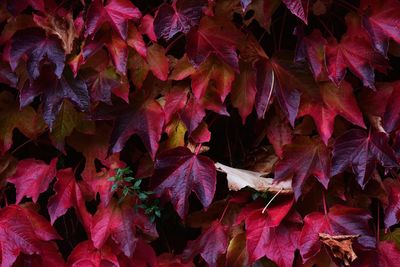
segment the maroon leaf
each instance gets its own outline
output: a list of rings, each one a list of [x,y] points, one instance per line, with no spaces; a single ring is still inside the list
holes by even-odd
[[[400,184],[397,180],[391,179],[388,178],[383,181],[386,191],[388,195],[388,202],[385,206],[384,215],[385,213],[385,220],[384,218],[385,227],[388,228],[396,224],[400,221]]]
[[[45,32],[39,28],[27,28],[19,31],[14,34],[11,40],[10,63],[12,70],[15,70],[23,55],[27,54],[28,58],[27,65],[28,73],[32,79],[37,79],[40,75],[41,69],[40,71],[41,62],[45,60],[49,61],[55,65],[54,74],[60,79],[64,69],[65,61],[65,53],[62,47],[59,39],[53,36],[47,37]]]
[[[226,252],[228,244],[227,241],[228,236],[226,231],[223,225],[218,221],[214,221],[208,229],[198,237],[195,241],[190,241],[187,247],[184,251],[182,256],[185,261],[193,260],[194,256],[200,254],[203,259],[207,262],[210,267],[216,267],[217,263],[218,257]]]
[[[20,94],[20,104],[22,108],[32,103],[35,97],[39,95],[42,95],[45,122],[52,128],[54,122],[58,113],[59,113],[63,100],[66,99],[70,100],[74,105],[85,111],[89,110],[89,97],[87,87],[84,81],[78,78],[74,78],[72,74],[69,70],[66,70],[59,80],[48,69],[44,70],[39,78],[25,85]]]
[[[393,150],[388,144],[388,139],[385,133],[380,132],[376,133],[367,132],[362,130],[354,129],[349,131],[348,131],[338,138],[336,139],[333,150],[332,169],[332,176],[343,172],[347,167],[351,167],[352,171],[356,174],[358,183],[364,188],[370,178],[372,173],[375,169],[378,162],[383,166],[388,167],[386,168],[398,167],[398,162]]]
[[[242,118],[242,123],[244,124],[248,115],[252,112],[255,100],[255,96],[257,91],[256,84],[256,74],[252,67],[248,64],[242,63],[240,65],[240,75],[236,79],[233,86],[231,95],[232,99],[232,105],[238,109],[240,114]]]
[[[316,81],[327,81],[328,76],[325,64],[325,46],[327,45],[327,41],[319,30],[315,30],[309,35],[304,37],[301,28],[296,28],[296,34],[300,40],[297,45],[296,54],[296,60],[298,61],[306,59],[310,66],[313,74]]]
[[[346,16],[346,21],[348,28],[346,34],[342,36],[340,43],[337,43],[336,40],[331,40],[326,47],[326,60],[329,76],[329,77],[335,84],[339,84],[345,77],[346,68],[349,68],[351,72],[361,79],[363,82],[364,86],[374,89],[375,76],[374,73],[374,67],[378,67],[379,70],[383,71],[386,67],[383,58],[379,53],[375,52],[368,37],[364,32],[360,25],[360,19],[354,14]]]
[[[296,78],[295,78],[277,62],[274,60],[262,59],[256,63],[257,74],[257,82],[256,80],[257,91],[255,103],[255,107],[259,118],[264,118],[266,110],[267,110],[274,95],[285,115],[293,127],[294,121],[297,115],[299,104],[300,106],[300,86]]]
[[[20,203],[24,196],[31,197],[32,201],[36,203],[40,194],[47,190],[51,181],[52,181],[56,174],[56,166],[57,160],[56,158],[51,161],[49,165],[42,161],[33,159],[27,159],[19,161],[17,165],[15,174],[7,179],[7,180],[15,185],[17,193],[16,198],[16,203]]]
[[[305,0],[282,0],[282,1],[287,7],[291,12],[291,13],[295,15],[299,18],[306,24],[308,23],[308,7],[309,1]]]
[[[400,16],[399,12],[400,8],[400,3],[395,0],[381,1],[367,0],[363,0],[360,5],[360,9],[362,10],[364,16],[363,21],[363,25],[367,30],[372,40],[374,46],[381,54],[386,55],[388,49],[389,39],[391,39],[400,44],[400,34],[398,30],[400,23]]]
[[[362,246],[369,249],[374,249],[376,246],[376,240],[370,230],[368,220],[372,218],[366,210],[339,205],[335,205],[329,209],[329,212],[325,215],[318,212],[314,212],[307,215],[304,219],[304,224],[299,241],[300,249],[300,253],[304,262],[317,255],[321,248],[322,244],[319,238],[319,233],[325,233],[331,235],[360,235],[357,241]]]
[[[199,1],[193,0],[175,0],[172,5],[167,4],[163,4],[159,7],[154,19],[154,30],[158,38],[163,38],[167,40],[171,39],[175,34],[179,32],[188,33],[191,28],[198,25],[202,14],[203,9],[208,2],[204,0]]]
[[[206,60],[211,54],[215,54],[218,58],[238,72],[239,70],[238,58],[235,47],[236,47],[242,37],[240,32],[231,24],[225,20],[222,22],[210,17],[206,16],[201,19],[200,24],[197,28],[193,28],[187,35],[187,44],[186,49],[189,60],[196,66],[198,66]]]
[[[199,199],[203,206],[206,208],[211,204],[216,188],[216,170],[213,161],[204,156],[191,153],[189,149],[183,147],[179,147],[160,154],[155,163],[155,172],[153,176],[156,185],[155,192],[159,194],[166,194],[170,200],[181,218],[184,218],[187,214],[189,205],[188,200],[190,193],[193,191]]]
[[[140,11],[128,0],[108,0],[106,5],[104,7],[101,0],[94,0],[91,4],[87,12],[86,27],[85,35],[90,35],[95,34],[105,22],[109,23],[115,31],[117,31],[120,36],[123,40],[127,40],[128,24],[128,20],[132,20],[137,21],[140,19],[141,15]]]
[[[308,137],[298,137],[290,144],[284,147],[283,159],[278,162],[275,168],[275,179],[279,180],[283,180],[289,177],[292,177],[292,185],[296,199],[298,199],[302,193],[303,185],[310,176],[315,176],[322,185],[327,189],[330,176],[330,157],[329,152],[325,144],[318,139],[312,139]]]
[[[122,113],[120,113],[115,122],[110,141],[111,145],[110,150],[113,153],[120,152],[123,148],[126,142],[131,135],[135,134],[139,135],[152,157],[154,158],[158,148],[158,141],[160,140],[164,124],[164,111],[158,102],[152,99],[148,99],[144,101],[140,101],[139,96],[134,103],[126,107]]]

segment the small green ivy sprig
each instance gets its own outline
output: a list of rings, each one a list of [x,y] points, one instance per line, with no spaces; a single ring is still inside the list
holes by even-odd
[[[120,204],[128,195],[133,196],[137,196],[142,204],[135,204],[134,208],[137,213],[137,209],[143,209],[146,216],[148,216],[151,222],[154,222],[157,217],[160,218],[161,216],[161,212],[159,206],[159,199],[151,199],[150,196],[154,194],[154,192],[141,189],[142,180],[133,177],[133,172],[129,167],[124,168],[118,168],[115,176],[109,178],[108,181],[113,182],[112,186],[111,191],[114,192],[118,189],[122,189],[122,194],[119,200]]]

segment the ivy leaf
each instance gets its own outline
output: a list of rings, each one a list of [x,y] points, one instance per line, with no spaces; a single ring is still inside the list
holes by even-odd
[[[110,147],[110,152],[115,153],[120,152],[123,148],[125,143],[131,135],[135,134],[139,135],[152,157],[154,158],[158,148],[158,141],[160,140],[164,124],[164,112],[161,106],[158,102],[150,98],[144,99],[140,92],[136,95],[134,103],[120,107],[116,115],[116,118],[113,130],[111,134]]]
[[[45,121],[51,129],[58,113],[59,113],[63,100],[66,99],[70,100],[73,104],[85,112],[89,109],[89,97],[87,87],[84,81],[79,78],[74,78],[71,72],[66,70],[59,80],[46,67],[46,69],[37,80],[32,81],[23,88],[20,94],[20,104],[22,108],[32,103],[35,97],[39,95],[42,95]]]
[[[190,134],[199,126],[206,114],[204,108],[195,97],[190,97],[187,101],[181,112],[179,114],[181,119],[184,123],[186,126],[188,133]]]
[[[337,115],[340,115],[349,121],[358,126],[365,128],[362,114],[358,107],[357,101],[354,97],[352,88],[350,84],[344,81],[337,87],[332,82],[326,82],[322,83],[316,88],[308,87],[306,93],[306,97],[303,98],[300,108],[298,116],[310,115],[313,119],[320,135],[325,144],[329,144],[327,143],[333,132],[334,120]]]
[[[50,137],[55,147],[61,151],[65,154],[64,146],[66,137],[71,135],[74,130],[82,132],[92,132],[95,126],[93,122],[85,119],[85,114],[76,111],[72,104],[68,101],[63,101],[62,105],[53,126],[52,131],[50,134]]]
[[[244,208],[237,218],[238,223],[239,222],[244,220],[246,231],[246,244],[249,257],[249,262],[252,263],[265,256],[272,260],[280,266],[291,266],[294,259],[294,252],[297,248],[297,242],[300,232],[296,227],[290,223],[283,222],[284,219],[288,214],[293,205],[294,202],[292,197],[285,197],[284,199],[277,202],[273,202],[266,210],[264,201],[258,201],[248,205]],[[290,231],[290,235],[286,234]]]
[[[388,228],[396,224],[400,221],[400,183],[394,179],[390,179],[388,178],[383,181],[386,191],[388,195],[388,202],[385,206],[384,204],[385,210],[384,208],[385,220],[384,218],[385,227]]]
[[[0,239],[2,267],[11,267],[21,252],[28,255],[37,254],[43,257],[46,255],[46,251],[54,244],[49,240],[60,239],[60,237],[46,220],[29,207],[15,205],[11,205],[0,210]],[[62,256],[57,253],[56,258],[58,255],[58,264],[63,264]]]
[[[301,87],[298,80],[289,72],[284,68],[281,65],[277,60],[273,59],[272,60],[264,58],[256,63],[257,80],[256,81],[257,91],[255,103],[255,108],[259,119],[260,118],[264,118],[266,110],[267,110],[272,100],[273,95],[275,97],[283,112],[293,127],[300,103],[300,89]]]
[[[252,112],[255,100],[257,90],[256,85],[256,77],[255,72],[250,64],[242,63],[240,65],[240,75],[236,79],[233,86],[231,95],[232,101],[232,105],[237,108],[242,119],[242,123],[244,124],[248,115]]]
[[[295,33],[299,39],[296,50],[296,61],[300,61],[306,59],[310,66],[313,74],[316,81],[326,81],[328,78],[328,76],[325,64],[325,47],[328,43],[319,30],[313,30],[313,32],[307,36],[303,36],[304,34],[302,28],[297,27]]]
[[[300,136],[301,137],[294,138],[293,143],[287,145],[284,149],[283,157],[277,164],[275,168],[275,179],[280,181],[292,176],[292,185],[294,193],[296,199],[298,199],[302,193],[303,185],[310,176],[315,176],[320,183],[327,189],[330,176],[330,154],[325,144],[318,139]]]
[[[360,235],[357,241],[359,244],[366,248],[372,249],[376,247],[376,241],[370,230],[368,220],[372,218],[367,211],[358,208],[354,208],[341,205],[335,205],[329,209],[329,212],[325,215],[319,212],[314,212],[307,215],[304,219],[304,224],[299,241],[300,245],[300,253],[304,262],[317,255],[321,248],[322,243],[319,238],[319,233],[325,233],[331,235]]]
[[[234,72],[231,68],[214,57],[209,57],[209,59],[200,65],[198,69],[191,75],[192,81],[192,88],[194,96],[198,99],[200,99],[205,96],[209,88],[211,82],[214,86],[216,91],[221,101],[225,101],[224,100],[231,90],[232,84],[235,77]]]
[[[335,140],[333,149],[332,170],[331,176],[336,175],[344,171],[347,167],[351,167],[352,170],[356,175],[357,180],[361,187],[364,188],[376,167],[377,162],[388,168],[399,167],[398,162],[393,150],[388,144],[388,138],[385,133],[379,132],[368,133],[364,130],[354,129],[346,132]]]
[[[228,244],[228,239],[227,233],[224,226],[218,221],[213,221],[210,227],[195,240],[189,242],[186,249],[183,251],[182,258],[187,262],[192,259],[198,254],[207,262],[210,267],[216,267],[217,263],[218,257],[226,252]]]
[[[379,53],[375,52],[368,37],[364,33],[359,21],[360,19],[355,15],[350,13],[346,18],[347,30],[346,34],[342,36],[340,43],[331,39],[326,46],[326,62],[330,79],[337,85],[343,80],[345,76],[346,68],[349,68],[349,70],[363,81],[364,86],[375,89],[375,79],[374,68],[378,67],[378,70],[382,71],[386,69],[386,64],[383,57]]]
[[[211,54],[215,54],[220,60],[231,67],[237,72],[239,71],[238,57],[235,50],[242,37],[241,33],[231,24],[225,20],[222,22],[210,17],[206,16],[201,19],[198,27],[192,28],[187,35],[187,43],[186,47],[187,55],[193,65],[198,66],[206,60]]]
[[[171,39],[175,34],[179,32],[188,33],[191,28],[198,25],[201,17],[203,8],[207,5],[207,1],[203,0],[199,1],[195,0],[175,0],[171,5],[164,3],[159,7],[154,19],[154,30],[156,34],[157,38],[163,38],[167,40]]]
[[[174,149],[166,151],[157,158],[155,164],[155,172],[153,176],[154,182],[156,186],[154,191],[158,194],[166,194],[171,201],[175,209],[181,218],[185,217],[188,211],[189,204],[188,201],[190,193],[193,191],[199,199],[203,206],[206,208],[211,204],[216,188],[216,170],[213,161],[205,156],[194,154],[187,148],[183,147],[179,147]]]
[[[106,5],[104,6],[101,0],[94,0],[91,4],[87,12],[86,27],[85,35],[92,35],[96,33],[105,22],[109,23],[114,30],[118,33],[123,40],[127,40],[128,24],[129,20],[137,21],[141,18],[141,14],[139,10],[128,0],[108,0]]]
[[[66,213],[68,209],[74,205],[75,186],[77,186],[73,172],[71,168],[67,169],[61,170],[56,173],[57,180],[54,186],[55,195],[49,198],[48,205],[48,210],[51,220],[51,224],[54,224],[55,220]]]
[[[53,63],[55,66],[54,74],[60,79],[65,65],[65,53],[62,47],[59,39],[52,36],[47,37],[46,33],[41,28],[28,28],[19,31],[14,34],[11,40],[10,57],[10,64],[13,71],[16,69],[20,60],[25,54],[28,56],[27,69],[29,74],[32,79],[37,79],[40,75],[40,63],[45,59]]]
[[[399,16],[400,3],[395,0],[381,1],[367,0],[363,0],[360,5],[360,9],[362,10],[364,16],[363,19],[363,25],[367,30],[372,40],[374,46],[377,51],[386,56],[388,48],[389,40],[390,39],[394,40],[395,42],[400,43],[400,34],[398,29],[400,25],[400,14]]]
[[[51,181],[52,181],[56,174],[56,166],[57,160],[56,158],[51,161],[49,165],[42,161],[33,159],[28,159],[20,160],[17,164],[16,168],[16,172],[10,177],[7,180],[15,185],[17,193],[16,198],[16,203],[20,203],[24,196],[31,197],[33,202],[36,203],[38,199],[40,194],[47,190]]]
[[[89,264],[93,266],[99,266],[108,264],[111,266],[119,266],[117,257],[114,253],[112,246],[106,244],[99,249],[95,248],[91,240],[87,240],[82,242],[75,246],[73,250],[69,256],[66,266],[71,267],[83,267]]]
[[[133,256],[138,238],[135,235],[135,230],[134,219],[135,215],[134,208],[126,201],[119,205],[114,198],[107,207],[100,206],[93,218],[91,229],[91,238],[95,247],[100,250],[110,237],[115,242],[121,251],[128,257]]]
[[[306,24],[308,23],[308,6],[309,2],[306,0],[282,0],[282,1],[290,11],[291,13],[295,15],[299,18]]]
[[[20,109],[18,104],[12,94],[6,91],[0,92],[0,154],[4,154],[5,152],[9,150],[12,144],[13,133],[14,129],[18,129],[26,136],[31,139],[34,139],[46,129],[46,126],[41,117],[36,112],[33,108],[29,106],[24,108]]]

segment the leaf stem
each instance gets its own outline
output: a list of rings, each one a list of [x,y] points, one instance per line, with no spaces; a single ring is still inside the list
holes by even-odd
[[[268,207],[276,197],[280,194],[283,189],[282,187],[269,201],[263,209],[262,212],[263,215]]]
[[[227,210],[230,203],[229,201],[228,201],[224,209],[222,214],[219,219],[220,224],[225,215]]]
[[[326,215],[328,214],[327,210],[327,206],[326,201],[325,193],[326,192],[322,191],[322,198],[324,210],[324,214]]]
[[[377,230],[376,235],[377,243],[379,243],[380,239],[380,205],[378,200],[377,215]]]

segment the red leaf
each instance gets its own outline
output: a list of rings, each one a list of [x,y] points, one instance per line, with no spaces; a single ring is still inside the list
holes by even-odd
[[[131,257],[134,253],[137,241],[137,237],[135,235],[135,229],[134,220],[135,214],[133,206],[127,201],[119,205],[114,198],[107,207],[100,206],[93,218],[91,229],[91,238],[95,247],[101,249],[108,239],[111,238],[116,243],[119,248],[127,257]]]
[[[363,252],[357,261],[355,261],[353,265],[357,267],[371,267],[369,266],[378,267],[385,267],[398,266],[400,263],[400,253],[398,247],[396,247],[395,243],[388,241],[382,241],[378,243],[378,247],[376,250]]]
[[[300,231],[294,226],[282,222],[290,210],[293,204],[293,198],[286,198],[282,201],[278,202],[273,202],[271,206],[264,210],[266,204],[261,200],[246,206],[239,215],[237,219],[238,223],[244,219],[246,228],[246,244],[250,262],[254,262],[259,259],[265,256],[274,261],[280,266],[291,266],[294,258],[294,252],[297,248],[297,241]]]
[[[153,44],[149,48],[148,47],[146,60],[148,64],[150,69],[157,78],[163,81],[166,81],[168,77],[169,69],[169,62],[168,58],[165,54],[165,49],[161,46],[157,44]]]
[[[378,1],[374,0],[363,0],[360,5],[360,9],[362,10],[364,17],[363,21],[363,25],[367,30],[372,40],[374,47],[382,54],[386,56],[387,51],[389,43],[389,39],[393,39],[395,42],[400,43],[400,34],[399,30],[400,24],[400,3],[395,0]]]
[[[374,50],[368,37],[363,31],[360,25],[360,20],[355,14],[350,14],[346,16],[346,21],[348,28],[346,34],[342,36],[340,43],[337,43],[336,40],[331,40],[326,47],[326,59],[329,77],[335,84],[339,84],[344,79],[347,67],[348,69],[363,81],[364,86],[374,89],[375,88],[374,83],[375,82],[374,67],[378,67],[378,69],[382,71],[386,68],[383,57]]]
[[[24,196],[32,198],[33,202],[37,202],[39,195],[48,189],[50,183],[56,175],[56,166],[57,160],[56,158],[51,161],[49,165],[42,161],[33,159],[25,159],[18,162],[15,174],[7,179],[7,180],[15,185],[17,193],[16,198],[16,203],[20,202]]]
[[[69,208],[77,205],[76,200],[76,195],[75,191],[78,186],[75,180],[74,174],[72,168],[60,170],[57,173],[57,181],[54,186],[55,195],[49,198],[48,205],[48,210],[51,220],[51,224],[54,224],[55,220],[66,213]]]
[[[385,222],[385,227],[388,228],[396,224],[400,221],[400,183],[396,180],[388,178],[383,181],[383,183],[387,192],[388,196],[388,203],[385,207],[384,213],[385,215],[384,224]]]
[[[279,158],[283,157],[284,146],[291,143],[293,138],[293,131],[289,124],[288,120],[284,117],[282,113],[276,109],[275,115],[270,117],[267,121],[266,132],[267,137],[269,141],[272,145],[274,149],[275,153]]]
[[[147,52],[147,48],[145,43],[141,34],[136,27],[132,24],[130,24],[129,27],[128,31],[127,44],[131,47],[135,49],[142,57],[146,57]]]
[[[264,118],[267,109],[271,102],[273,95],[276,98],[283,112],[293,127],[294,121],[297,115],[299,104],[300,106],[300,86],[296,78],[286,70],[275,60],[261,59],[256,63],[257,77],[256,86],[257,84],[257,91],[255,103],[255,107],[257,112],[258,118]]]
[[[348,131],[335,140],[333,151],[332,168],[332,176],[343,172],[347,167],[351,167],[353,172],[356,174],[358,183],[364,188],[370,178],[373,171],[375,170],[377,162],[388,168],[398,167],[398,162],[393,150],[388,144],[388,138],[385,133],[380,132],[376,133],[368,133],[362,130],[355,129]]]
[[[140,267],[154,267],[159,266],[157,263],[157,258],[155,252],[152,247],[143,240],[139,239],[137,243],[134,255],[130,258],[126,257],[127,256],[121,255],[119,257],[119,263],[121,267],[127,267],[131,266]]]
[[[197,239],[193,241],[189,241],[187,247],[184,251],[182,255],[184,261],[188,262],[192,260],[198,253],[207,262],[210,267],[216,267],[217,263],[218,257],[226,252],[228,244],[227,241],[228,237],[223,225],[218,221],[214,221],[208,229],[203,233]]]
[[[48,222],[41,216],[31,209],[16,205],[11,205],[0,210],[0,240],[2,267],[10,267],[21,252],[28,255],[37,254],[44,256],[48,246],[52,246],[53,243],[48,241],[55,239],[60,239],[58,235]],[[61,258],[58,262],[62,262]]]
[[[87,240],[82,242],[77,245],[69,256],[66,266],[69,267],[77,267],[100,266],[119,266],[117,257],[114,253],[112,247],[106,244],[100,248],[102,249],[96,249],[91,241]]]
[[[242,37],[241,33],[231,24],[227,20],[219,21],[210,17],[206,16],[201,19],[200,24],[197,28],[193,28],[187,35],[187,42],[186,49],[189,60],[196,66],[198,66],[206,60],[211,54],[215,54],[220,60],[230,66],[237,72],[239,71],[238,57],[236,51],[236,47]]]
[[[190,150],[184,147],[179,147],[160,154],[155,163],[155,172],[153,178],[157,186],[155,190],[157,194],[167,194],[168,198],[171,199],[173,206],[181,218],[184,218],[187,214],[189,205],[188,200],[190,193],[193,191],[199,199],[203,206],[206,208],[211,204],[216,188],[216,170],[213,161],[204,156],[191,153]]]
[[[101,0],[94,0],[91,4],[87,12],[86,27],[85,35],[92,35],[96,33],[105,22],[108,22],[113,28],[120,36],[123,40],[127,40],[128,22],[130,20],[138,21],[140,19],[141,15],[140,11],[128,0],[109,0],[104,7]]]
[[[180,113],[179,112],[181,120],[182,120],[185,124],[189,134],[190,134],[199,126],[206,114],[204,108],[195,97],[191,96]]]
[[[40,70],[41,62],[46,59],[51,62],[56,66],[54,72],[54,74],[60,79],[63,72],[65,64],[65,53],[62,47],[59,39],[53,36],[47,37],[45,31],[39,28],[27,28],[19,31],[14,34],[11,40],[10,60],[10,64],[13,71],[15,70],[23,55],[28,54],[27,69],[29,74],[32,79],[37,79],[40,75]]]
[[[285,146],[284,150],[283,159],[278,162],[275,169],[275,179],[279,180],[283,180],[291,176],[292,176],[292,185],[294,192],[295,198],[298,199],[302,193],[302,189],[304,184],[309,177],[312,176],[316,177],[321,184],[327,189],[330,176],[330,154],[326,146],[319,140],[301,136],[294,139],[293,143]]]
[[[306,92],[307,94],[302,101],[298,116],[310,115],[313,119],[320,135],[325,144],[329,144],[327,143],[333,132],[334,120],[337,115],[340,115],[356,125],[365,128],[362,114],[358,107],[357,101],[354,97],[352,88],[350,84],[344,81],[337,88],[332,82],[325,82],[321,84],[316,88],[308,87]]]
[[[304,262],[317,255],[321,248],[322,243],[319,239],[319,233],[325,233],[331,235],[360,235],[357,242],[365,248],[372,249],[376,247],[376,240],[370,230],[368,220],[372,218],[366,210],[339,205],[335,205],[329,209],[329,211],[325,216],[323,213],[315,212],[308,214],[304,219],[304,224],[299,241],[300,249],[300,253]]]
[[[154,31],[153,21],[154,21],[153,17],[149,14],[147,14],[142,17],[141,22],[139,26],[139,30],[142,34],[146,34],[149,39],[153,42],[157,42],[157,38]]]
[[[254,262],[264,256],[272,260],[280,266],[289,266],[292,264],[294,257],[294,252],[297,248],[297,240],[300,233],[296,226],[291,223],[283,222],[282,221],[289,212],[293,204],[293,198],[286,198],[282,201],[273,202],[266,210],[264,202],[260,201],[247,205],[238,216],[237,220],[238,222],[244,220],[246,227],[246,244],[250,262]]]
[[[392,87],[392,93],[390,97],[389,96],[388,101],[386,105],[385,112],[383,115],[384,123],[384,127],[388,132],[392,132],[400,126],[400,106],[398,105],[400,98],[400,82],[396,82],[389,84],[387,84],[387,86]],[[382,104],[382,101],[379,102]]]
[[[97,125],[96,130],[96,134],[92,135],[85,134],[74,132],[71,136],[67,138],[67,143],[73,148],[77,151],[82,153],[85,158],[85,167],[81,175],[85,181],[90,181],[95,177],[97,173],[95,165],[95,160],[97,159],[101,161],[106,159],[109,145],[108,142],[110,138],[111,131],[111,127],[107,125],[101,124],[103,125]]]
[[[188,33],[191,28],[198,25],[203,9],[206,5],[207,1],[203,0],[199,1],[195,0],[175,0],[172,5],[167,4],[163,4],[159,7],[154,19],[154,30],[158,38],[163,38],[167,40],[171,39],[175,34],[179,32]]]
[[[328,76],[325,64],[325,47],[328,43],[326,39],[322,35],[322,33],[318,30],[314,30],[311,34],[305,37],[301,35],[305,34],[301,28],[296,28],[296,34],[300,40],[297,45],[296,54],[296,60],[301,60],[306,59],[310,66],[313,74],[316,81],[327,81]]]
[[[255,100],[255,96],[257,91],[256,84],[256,75],[254,69],[250,65],[245,63],[240,63],[240,75],[236,79],[233,87],[231,96],[232,100],[232,105],[237,108],[242,119],[242,123],[244,124],[248,115],[252,112]]]
[[[305,0],[282,0],[282,1],[287,7],[291,12],[291,13],[295,15],[299,18],[306,24],[309,22],[307,21],[308,15],[308,7],[309,1]]]
[[[234,71],[231,68],[214,57],[209,57],[209,59],[200,65],[198,69],[191,75],[192,81],[192,87],[193,93],[197,99],[200,99],[206,95],[207,91],[211,91],[211,84],[212,84],[220,99],[222,103],[231,90],[232,84],[235,77]]]

